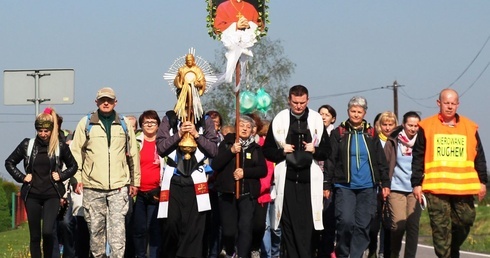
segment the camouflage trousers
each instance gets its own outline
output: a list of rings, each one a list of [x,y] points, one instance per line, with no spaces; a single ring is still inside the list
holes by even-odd
[[[453,257],[459,257],[459,253],[460,247],[463,243],[468,235],[475,219],[476,215],[474,204],[474,197],[471,195],[462,196],[452,195],[446,195],[425,193],[428,203],[428,210],[432,232],[434,249],[437,256],[446,258]]]
[[[124,258],[126,240],[125,225],[125,217],[128,211],[128,187],[123,187],[115,190],[84,189],[83,198],[84,215],[89,229],[90,237],[90,248],[94,258],[106,258],[106,243],[108,243],[110,248],[110,258]]]

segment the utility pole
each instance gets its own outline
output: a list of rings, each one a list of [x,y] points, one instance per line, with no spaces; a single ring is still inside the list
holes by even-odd
[[[393,95],[394,107],[393,111],[394,113],[397,117],[398,119],[398,87],[401,87],[405,85],[398,85],[397,81],[395,80],[392,85],[386,86],[389,88],[393,88]]]

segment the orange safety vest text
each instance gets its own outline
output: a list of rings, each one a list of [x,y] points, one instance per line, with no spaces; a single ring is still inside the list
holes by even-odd
[[[478,194],[480,189],[480,183],[477,172],[474,167],[474,162],[477,152],[477,142],[475,137],[478,126],[472,121],[461,116],[459,118],[459,122],[454,126],[443,125],[436,114],[420,122],[420,126],[424,129],[426,141],[425,160],[425,174],[422,186],[422,190],[436,194],[467,195]]]

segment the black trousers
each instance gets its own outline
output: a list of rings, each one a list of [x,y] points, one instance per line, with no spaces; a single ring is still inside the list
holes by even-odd
[[[383,226],[384,215],[383,212],[383,205],[385,205],[381,194],[380,194],[382,190],[378,188],[377,202],[376,213],[371,223],[369,233],[370,241],[368,249],[370,254],[372,253],[376,253],[378,249],[378,232],[380,237],[379,249],[379,253],[383,253],[385,257],[390,257],[391,253],[391,239],[390,235],[392,230]]]
[[[336,232],[335,225],[336,224],[335,217],[335,198],[333,193],[331,199],[324,199],[324,207],[322,215],[323,217],[323,222],[324,230],[319,232],[318,247],[317,245],[318,255],[316,255],[320,258],[329,258],[334,251],[335,243],[335,236]]]
[[[269,203],[261,204],[257,203],[255,207],[254,213],[253,216],[253,229],[252,250],[254,251],[258,251],[261,247],[262,241],[265,233],[266,223],[266,217]]]
[[[313,240],[314,228],[311,203],[311,191],[309,183],[297,183],[286,179],[284,193],[283,211],[281,219],[282,241],[282,245],[285,249],[288,258],[296,258],[313,257],[313,251],[315,244]]]
[[[238,257],[249,257],[251,252],[253,224],[252,221],[256,200],[250,197],[250,195],[244,195],[237,199],[234,194],[221,194],[219,197],[219,204],[222,229],[222,242],[228,256],[234,253],[236,243]]]
[[[197,203],[194,185],[187,186],[171,183],[170,187],[168,217],[164,222],[163,227],[163,244],[162,257],[202,257],[203,247],[203,240],[205,228],[206,212],[198,212]]]
[[[76,257],[81,258],[89,258],[90,254],[90,237],[88,227],[84,217],[82,216],[74,216],[76,217],[76,221],[77,227],[76,225],[75,243]]]
[[[41,238],[43,241],[43,251],[44,257],[52,257],[53,253],[54,237],[55,232],[54,227],[54,223],[58,221],[56,220],[60,205],[60,198],[46,198],[38,197],[34,198],[29,196],[25,204],[27,213],[30,236],[30,250],[32,258],[41,258]],[[43,221],[41,226],[41,220]]]
[[[219,210],[219,201],[218,194],[215,190],[210,190],[209,192],[211,207],[211,211],[208,211],[206,215],[206,229],[204,239],[203,253],[203,257],[214,258],[218,258],[220,253],[223,248],[221,241],[221,222]]]

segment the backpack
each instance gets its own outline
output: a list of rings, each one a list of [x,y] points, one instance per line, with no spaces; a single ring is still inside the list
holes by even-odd
[[[93,113],[89,113],[88,115],[87,113],[87,120],[86,124],[85,133],[88,139],[89,133],[90,131],[93,125],[93,124],[90,123],[90,120]],[[128,135],[128,131],[127,126],[124,119],[125,117],[123,115],[119,115],[119,118],[121,122],[121,126],[123,129],[126,135],[127,137]]]
[[[128,129],[126,123],[124,119],[125,118],[123,115],[119,115],[119,118],[121,122],[121,127],[122,127],[125,134],[126,144],[125,143],[126,152],[127,157],[129,154],[129,136]],[[89,139],[89,134],[93,124],[90,123],[90,120],[93,113],[89,113],[88,115],[87,113],[86,129],[85,127],[86,143]]]
[[[25,165],[26,171],[27,174],[27,168],[29,167],[30,159],[32,155],[34,145],[35,141],[36,138],[30,138],[29,141],[26,154],[27,154],[27,160]],[[31,183],[23,183],[20,190],[22,200],[23,199],[26,203],[27,199],[27,196],[30,191],[31,187]],[[56,162],[60,161],[59,160],[60,149],[59,145],[58,145],[55,151]]]
[[[363,133],[374,138],[376,135],[376,131],[375,133],[374,127],[370,126],[367,128],[367,132]],[[341,138],[347,133],[348,133],[344,126],[338,126],[339,132]]]
[[[27,152],[27,160],[26,167],[28,167],[29,166],[30,158],[32,155],[34,145],[35,141],[35,138],[30,138],[28,145]],[[60,150],[59,145],[58,145],[55,151],[55,156],[57,161],[59,158]]]
[[[121,124],[120,124],[125,134],[125,144],[126,160],[129,167],[130,175],[132,179],[134,175],[134,163],[130,153],[129,136],[128,129],[123,115],[119,115],[119,117]],[[90,122],[91,117],[93,113],[88,113],[87,116],[86,126],[85,130],[86,140],[82,148],[86,148],[89,138],[89,134],[91,129],[93,125]]]

